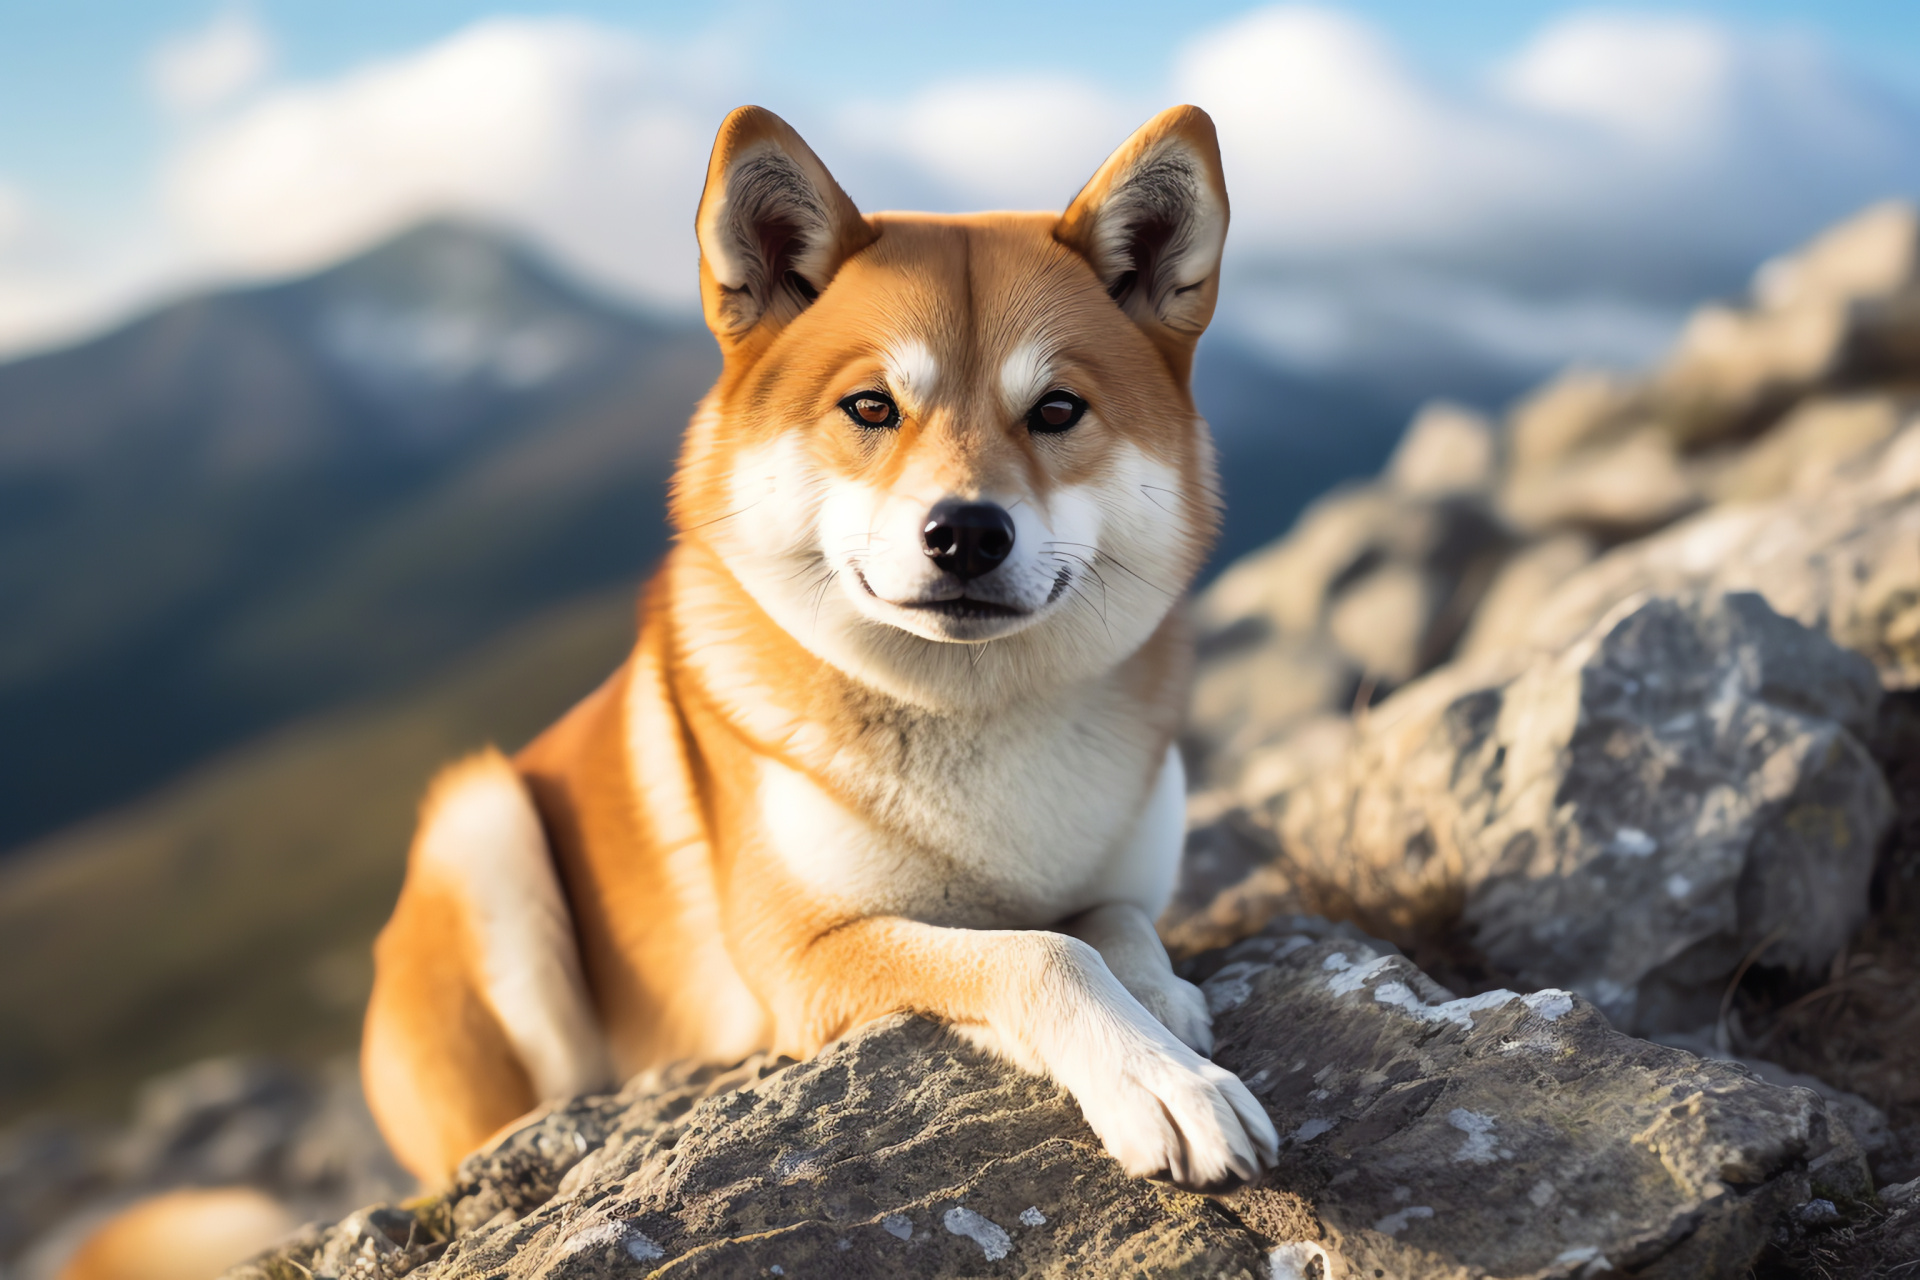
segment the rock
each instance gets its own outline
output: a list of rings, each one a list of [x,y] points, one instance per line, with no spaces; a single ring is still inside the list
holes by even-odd
[[[1392,535],[1405,502],[1378,485],[1339,489],[1311,503],[1284,538],[1238,560],[1193,602],[1194,616],[1204,635],[1217,635],[1255,618],[1279,634],[1302,634],[1314,631],[1320,624],[1329,600],[1341,587],[1384,558],[1379,543]]]
[[[1843,301],[1823,299],[1778,310],[1707,306],[1691,316],[1675,352],[1656,382],[1662,425],[1678,443],[1696,446],[1748,433],[1800,393],[1831,379],[1839,370],[1849,335],[1849,311]]]
[[[1406,431],[1387,464],[1383,477],[1391,488],[1399,493],[1419,497],[1467,495],[1490,492],[1496,473],[1496,443],[1493,425],[1480,413],[1442,400],[1423,406]]]
[[[360,1092],[356,1062],[338,1059],[313,1072],[259,1056],[205,1060],[146,1083],[138,1095],[133,1123],[118,1141],[110,1157],[115,1184],[133,1191],[179,1186],[214,1186],[243,1183],[269,1188],[310,1210],[343,1207],[394,1192],[411,1184],[387,1151]]]
[[[1920,351],[1920,218],[1910,205],[1882,203],[1827,232],[1794,256],[1764,266],[1757,276],[1752,308],[1706,307],[1696,313],[1650,390],[1662,423],[1680,444],[1693,446],[1747,433],[1812,388],[1912,369]]]
[[[1354,661],[1325,636],[1276,634],[1265,621],[1255,618],[1209,637],[1201,649],[1205,656],[1196,678],[1186,736],[1190,783],[1197,787],[1231,785],[1251,754],[1327,711],[1351,707],[1361,678]]]
[[[1642,393],[1635,381],[1597,370],[1575,367],[1553,379],[1519,403],[1509,416],[1507,450],[1512,471],[1517,475],[1537,471],[1557,463],[1569,455],[1617,435],[1623,426],[1641,415]]]
[[[1233,815],[1242,842],[1266,833],[1269,861],[1206,909],[1218,917],[1257,922],[1263,910],[1303,909],[1348,919],[1408,943],[1461,926],[1495,969],[1531,986],[1576,989],[1631,1031],[1687,1030],[1712,1021],[1729,975],[1749,952],[1803,971],[1824,965],[1865,918],[1874,851],[1893,814],[1883,776],[1860,741],[1881,693],[1868,663],[1774,612],[1757,595],[1628,601],[1560,654],[1528,660],[1511,652],[1439,669],[1373,709],[1339,760]],[[1164,923],[1170,935],[1205,933],[1177,916]]]
[[[1757,303],[1772,311],[1830,301],[1851,302],[1891,296],[1920,282],[1920,213],[1903,201],[1887,201],[1874,205],[1823,233],[1795,254],[1768,261],[1756,272],[1753,289]]]
[[[1837,643],[1871,658],[1888,688],[1920,685],[1920,426],[1916,424],[1842,469],[1832,484],[1765,503],[1714,508],[1638,542],[1615,549],[1563,584],[1538,610],[1525,642],[1544,651],[1561,648],[1624,600],[1643,593],[1762,590],[1773,607],[1809,626],[1824,629]]]
[[[1504,519],[1527,534],[1567,528],[1590,530],[1607,539],[1635,536],[1666,524],[1701,504],[1701,490],[1680,460],[1668,432],[1648,424],[1619,437],[1570,453],[1549,465],[1513,472],[1501,489],[1499,509]]]
[[[1911,405],[1903,399],[1885,394],[1839,397],[1815,397],[1801,404],[1758,440],[1729,459],[1727,465],[1706,480],[1706,488],[1714,501],[1762,501],[1793,492],[1810,493],[1829,486],[1841,466],[1890,438],[1911,415]]]
[[[98,1195],[106,1181],[103,1154],[109,1140],[95,1126],[43,1117],[24,1121],[0,1133],[0,1262],[12,1265],[39,1248],[54,1227]],[[69,1250],[80,1240],[77,1234],[65,1247]],[[15,1274],[17,1267],[0,1274]]]
[[[1353,659],[1361,671],[1389,684],[1404,683],[1432,663],[1430,639],[1435,619],[1444,602],[1445,585],[1434,575],[1407,563],[1386,563],[1366,574],[1334,600],[1326,618],[1327,631],[1342,653]]]
[[[1550,536],[1522,548],[1509,558],[1492,581],[1455,651],[1459,659],[1472,659],[1524,644],[1541,604],[1594,557],[1596,549],[1592,538],[1580,533],[1568,532]]]
[[[1892,1144],[1893,1136],[1886,1113],[1859,1095],[1834,1087],[1816,1077],[1765,1060],[1737,1055],[1726,1051],[1716,1044],[1712,1029],[1688,1034],[1665,1034],[1652,1037],[1660,1043],[1692,1053],[1699,1057],[1737,1063],[1765,1081],[1779,1086],[1810,1089],[1825,1101],[1830,1111],[1844,1123],[1869,1161]]]
[[[1631,511],[1635,521],[1620,521],[1619,508],[1633,497],[1631,489],[1612,485],[1580,488],[1579,456],[1623,479],[1634,471],[1661,482],[1665,501],[1675,504],[1687,471],[1657,454],[1658,442],[1679,455],[1753,435],[1800,398],[1819,389],[1850,387],[1872,379],[1907,377],[1920,361],[1920,218],[1909,205],[1889,202],[1834,228],[1792,256],[1769,263],[1757,274],[1749,305],[1704,305],[1692,315],[1669,357],[1648,377],[1626,377],[1576,367],[1516,406],[1506,432],[1507,494],[1528,528],[1611,520],[1625,527],[1653,528],[1659,504],[1649,497]],[[1578,519],[1550,519],[1553,513],[1585,507]],[[1623,440],[1648,436],[1622,454]]]
[[[1650,1276],[1741,1275],[1792,1211],[1818,1197],[1849,1207],[1868,1194],[1858,1150],[1812,1092],[1773,1087],[1736,1068],[1621,1036],[1578,997],[1559,992],[1453,998],[1389,949],[1304,921],[1195,962],[1216,1017],[1220,1061],[1242,1074],[1287,1135],[1280,1166],[1259,1185],[1213,1199],[1122,1176],[1056,1086],[999,1064],[927,1021],[895,1016],[860,1029],[805,1064],[756,1061],[732,1073],[674,1071],[640,1078],[618,1097],[583,1100],[548,1114],[466,1164],[448,1196],[410,1210],[368,1210],[228,1273],[229,1280],[276,1280],[295,1275],[455,1277],[794,1276],[1128,1275],[1213,1277],[1293,1275],[1326,1258],[1343,1277],[1576,1276],[1604,1267]]]
[[[1310,506],[1289,536],[1231,566],[1194,604],[1201,658],[1189,727],[1190,761],[1196,781],[1213,786],[1230,781],[1241,758],[1317,714],[1351,708],[1358,693],[1381,693],[1444,660],[1513,543],[1511,537],[1479,499],[1455,496],[1419,499],[1377,485],[1337,492]]]
[[[264,1180],[312,1106],[307,1081],[290,1067],[267,1059],[234,1057],[207,1060],[147,1082],[136,1096],[134,1120],[114,1158],[122,1181],[135,1185],[209,1185]]]

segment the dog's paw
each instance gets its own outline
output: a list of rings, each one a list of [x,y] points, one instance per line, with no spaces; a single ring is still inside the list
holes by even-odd
[[[1075,1092],[1086,1120],[1128,1174],[1166,1179],[1188,1190],[1218,1190],[1255,1180],[1277,1160],[1279,1137],[1265,1110],[1237,1077],[1180,1045],[1141,1044],[1130,1049],[1105,1077]]]
[[[1213,1047],[1210,1012],[1204,994],[1193,984],[1171,974],[1156,975],[1152,982],[1128,983],[1128,990],[1154,1018],[1184,1044],[1204,1056],[1210,1055]]]

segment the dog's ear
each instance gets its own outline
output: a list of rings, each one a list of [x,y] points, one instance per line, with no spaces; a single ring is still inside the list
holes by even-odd
[[[1206,113],[1191,105],[1166,109],[1140,128],[1106,161],[1070,204],[1056,227],[1055,238],[1087,259],[1112,297],[1168,357],[1182,378],[1190,371],[1193,348],[1211,318],[1217,297],[1221,256],[1230,214],[1214,124]]]
[[[730,348],[756,332],[775,330],[792,320],[826,288],[843,261],[877,236],[808,145],[784,120],[762,108],[744,105],[728,115],[717,135],[695,224],[701,256],[701,291],[706,320],[723,345]]]

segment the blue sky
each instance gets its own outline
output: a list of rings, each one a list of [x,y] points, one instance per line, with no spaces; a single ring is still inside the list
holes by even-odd
[[[700,151],[726,105],[759,100],[793,119],[862,203],[961,207],[1058,201],[1139,118],[1180,95],[1197,99],[1220,118],[1235,199],[1234,287],[1221,322],[1278,359],[1308,365],[1385,359],[1396,342],[1456,344],[1487,359],[1544,367],[1570,356],[1627,362],[1652,352],[1700,290],[1730,287],[1759,260],[1863,202],[1920,186],[1920,5],[1754,1],[1603,9],[1547,3],[1364,3],[1307,8],[1224,3],[1045,5],[998,0],[913,4],[521,4],[506,10],[459,0],[0,2],[0,351],[45,346],[195,284],[302,270],[443,205],[511,227],[612,288],[661,306],[691,298],[689,223]]]

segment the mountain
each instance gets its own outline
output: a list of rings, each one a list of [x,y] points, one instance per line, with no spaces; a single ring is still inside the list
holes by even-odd
[[[516,620],[583,591],[637,579],[663,548],[662,494],[682,425],[719,366],[710,336],[694,321],[646,317],[596,298],[517,246],[481,228],[437,222],[308,278],[187,299],[82,345],[0,367],[0,725],[0,848],[11,846],[154,785],[210,752],[318,708],[407,688]]]

